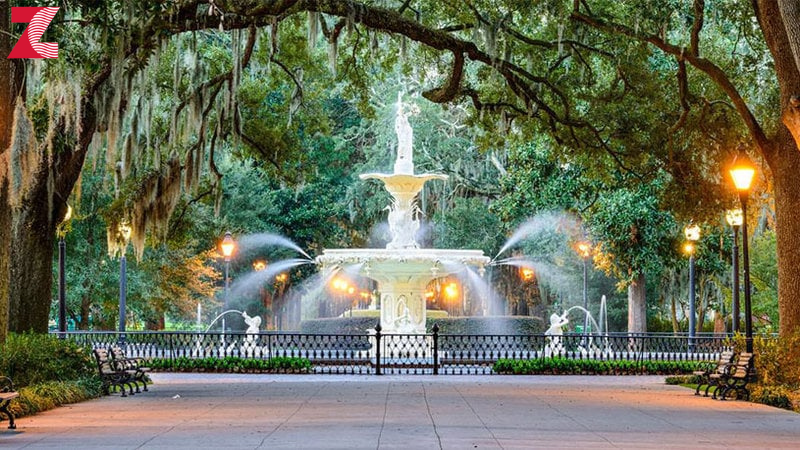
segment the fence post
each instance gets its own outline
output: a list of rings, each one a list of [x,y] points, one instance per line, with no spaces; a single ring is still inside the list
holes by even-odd
[[[376,359],[375,370],[376,375],[381,375],[381,332],[382,328],[379,322],[375,328],[375,355]]]
[[[172,370],[174,370],[174,363],[175,359],[174,352],[174,348],[172,336],[172,332],[168,334],[168,338],[170,357],[170,365]]]
[[[433,336],[433,374],[438,376],[439,370],[438,344],[438,339],[439,327],[438,323],[434,323],[432,328]]]

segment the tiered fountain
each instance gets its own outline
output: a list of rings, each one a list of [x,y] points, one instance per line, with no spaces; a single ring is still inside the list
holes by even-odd
[[[414,238],[420,226],[419,210],[415,199],[425,183],[430,180],[446,180],[448,175],[434,173],[414,174],[413,152],[412,148],[413,132],[399,94],[395,124],[398,141],[398,151],[393,174],[369,173],[360,175],[361,179],[380,179],[393,198],[388,217],[388,222],[392,238],[385,249],[327,249],[315,260],[321,265],[323,272],[329,274],[349,266],[358,267],[359,275],[375,280],[379,286],[381,306],[380,323],[384,333],[415,334],[426,333],[426,299],[424,295],[428,283],[434,279],[466,270],[468,266],[477,267],[480,274],[489,260],[481,250],[421,249]]]

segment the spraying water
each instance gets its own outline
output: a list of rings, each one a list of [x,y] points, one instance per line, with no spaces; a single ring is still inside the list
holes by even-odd
[[[235,281],[230,289],[230,295],[233,297],[249,296],[257,294],[260,288],[277,275],[290,269],[305,264],[311,264],[313,261],[302,259],[288,259],[275,262],[268,265],[265,269],[258,271],[252,271]]]
[[[310,260],[311,258],[304,250],[291,240],[284,236],[272,233],[259,233],[244,236],[239,239],[239,245],[242,250],[251,250],[269,246],[278,246],[290,249],[296,251]]]
[[[207,333],[211,328],[217,321],[218,320],[227,314],[232,313],[237,313],[241,315],[243,311],[235,310],[231,309],[223,312],[216,316],[208,326],[205,331]]]
[[[546,213],[538,214],[521,225],[517,229],[501,248],[495,257],[496,258],[525,239],[536,237],[536,235],[549,231],[558,231],[564,228],[578,228],[576,219],[565,213],[546,212]]]

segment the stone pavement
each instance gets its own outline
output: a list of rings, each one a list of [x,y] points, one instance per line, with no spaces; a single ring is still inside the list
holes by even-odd
[[[752,448],[800,448],[800,414],[740,401],[722,402],[696,396],[687,388],[663,385],[663,377],[626,376],[384,376],[170,374],[153,374],[156,383],[149,392],[122,399],[116,395],[68,406],[18,420],[18,430],[0,429],[0,447],[9,449],[212,448],[370,449],[649,448],[711,449]]]

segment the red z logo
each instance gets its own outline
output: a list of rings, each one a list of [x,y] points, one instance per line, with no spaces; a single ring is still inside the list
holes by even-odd
[[[9,59],[16,58],[34,59],[49,58],[58,58],[58,43],[44,43],[39,41],[60,8],[58,7],[11,7],[11,21],[14,23],[30,23],[7,58]]]

